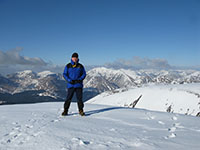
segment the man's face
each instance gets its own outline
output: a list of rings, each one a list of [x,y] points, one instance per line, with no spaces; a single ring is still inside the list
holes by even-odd
[[[78,60],[78,58],[76,57],[72,57],[72,61],[76,63]]]

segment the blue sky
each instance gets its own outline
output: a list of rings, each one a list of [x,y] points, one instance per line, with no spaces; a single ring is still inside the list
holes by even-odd
[[[170,65],[185,66],[193,66],[200,65],[200,1],[196,0],[0,0],[0,50],[4,52],[17,47],[22,47],[23,49],[19,54],[31,58],[38,57],[47,62],[51,61],[53,64],[62,65],[68,63],[72,53],[75,51],[79,53],[81,62],[86,65],[101,65],[109,62],[113,62],[119,59],[130,60],[135,56],[142,58],[167,60]]]

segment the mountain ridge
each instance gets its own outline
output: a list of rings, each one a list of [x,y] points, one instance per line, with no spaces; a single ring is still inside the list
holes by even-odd
[[[200,83],[200,71],[192,70],[156,70],[152,69],[144,70],[140,70],[114,69],[102,67],[98,67],[87,71],[87,75],[84,81],[84,99],[85,101],[103,92],[108,91],[113,91],[120,88],[128,89],[134,87],[140,87],[146,84],[153,83],[158,84],[162,83],[163,84],[177,84],[196,83]],[[63,78],[62,73],[55,73],[47,70],[42,72],[36,73],[30,70],[25,70],[17,73],[9,74],[6,76],[0,76],[0,94],[8,93],[13,94],[20,93],[28,91],[34,91],[34,93],[41,90],[44,93],[38,93],[38,96],[47,96],[51,97],[55,99],[65,99],[66,95],[66,82]],[[6,101],[1,99],[0,99],[0,101]]]

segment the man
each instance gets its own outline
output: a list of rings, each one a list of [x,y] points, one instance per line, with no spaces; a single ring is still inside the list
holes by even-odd
[[[83,110],[84,105],[82,100],[83,82],[84,78],[85,80],[86,74],[85,70],[83,66],[83,65],[79,63],[78,53],[74,53],[72,54],[71,63],[68,63],[65,67],[63,75],[64,79],[68,82],[67,84],[68,92],[66,100],[64,104],[64,110],[62,114],[64,116],[68,115],[68,110],[70,106],[71,100],[73,96],[74,92],[76,92],[77,104],[78,104],[79,114],[82,116],[86,115],[85,114]]]

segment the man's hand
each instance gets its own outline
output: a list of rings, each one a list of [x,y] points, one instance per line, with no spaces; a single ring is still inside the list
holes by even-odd
[[[72,80],[70,83],[72,84],[81,83],[83,81],[79,80]]]
[[[68,83],[75,84],[75,80],[72,80]]]

